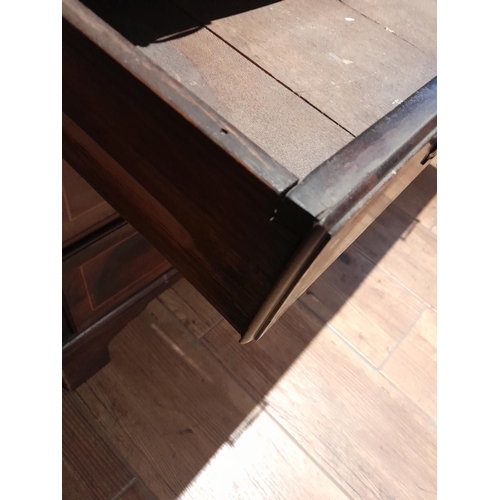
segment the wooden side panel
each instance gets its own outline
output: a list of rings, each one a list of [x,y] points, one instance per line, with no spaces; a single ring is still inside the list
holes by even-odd
[[[70,256],[63,261],[63,292],[75,331],[80,332],[105,315],[150,282],[171,268],[171,264],[153,247],[129,225],[125,225],[86,248]]]
[[[111,221],[119,217],[115,210],[79,175],[75,172],[67,162],[63,160],[62,167],[63,200],[62,211],[62,238],[63,248],[102,226]]]
[[[296,178],[268,156],[161,70],[129,43],[82,6],[71,0],[64,0],[63,5],[64,21],[63,28],[63,156],[119,213],[169,259],[176,268],[223,314],[240,333],[245,332],[298,244],[305,229],[298,223],[283,227],[272,219],[286,191],[296,183]]]

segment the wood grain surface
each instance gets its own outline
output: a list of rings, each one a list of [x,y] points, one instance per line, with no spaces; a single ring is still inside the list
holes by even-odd
[[[375,2],[371,0],[343,0],[343,2],[351,7],[362,15],[371,19],[385,28],[389,32],[407,41],[435,58],[437,53],[437,0],[421,0],[417,2],[412,0],[386,0],[382,2]]]
[[[242,346],[236,343],[238,335],[185,280],[180,283],[165,294],[119,334],[111,346],[111,363],[77,391],[92,413],[87,415],[105,434],[104,438],[129,465],[136,477],[122,495],[134,496],[142,483],[157,499],[324,498],[359,500],[384,499],[436,499],[435,347],[435,313],[416,292],[412,294],[425,308],[394,346],[379,368],[342,332],[319,318],[304,301],[295,304],[261,341]],[[384,352],[387,339],[400,335],[398,321],[403,284],[393,275],[379,289],[385,295],[375,319],[384,334],[369,336],[370,325],[359,320],[364,310],[350,305],[374,293],[377,275],[386,274],[380,264],[362,259],[360,248],[348,250],[337,272],[327,272],[320,278],[321,290],[342,290],[345,298],[328,309],[328,295],[316,295],[323,302],[325,317],[345,311],[345,321],[360,326],[362,334],[369,338],[373,352]],[[397,199],[397,211],[386,211],[385,226],[396,225],[390,241],[372,225],[365,234],[376,245],[385,244],[384,262],[402,259],[396,243],[417,226],[434,236],[433,252],[436,248],[435,227],[426,228],[424,214],[436,204],[435,184],[427,181],[434,175],[425,171],[415,180],[420,189],[420,203],[414,203],[412,185]],[[82,500],[90,498],[77,494],[87,488],[80,478],[79,467],[98,467],[102,456],[99,446],[82,460],[66,456],[64,482],[65,499]],[[343,280],[344,270],[351,265],[355,267],[355,277]],[[80,455],[81,445],[64,448]],[[406,227],[401,224],[400,215],[406,216]],[[378,298],[368,305],[375,309]],[[415,247],[415,258],[423,249]]]
[[[412,94],[437,74],[435,53],[426,53],[388,30],[376,20],[370,19],[339,0],[288,0],[252,9],[252,2],[247,3],[249,9],[236,15],[213,20],[208,28],[288,88],[354,135],[360,133]],[[211,19],[211,3],[200,0],[184,0],[175,2],[201,22]],[[409,14],[419,18],[420,37],[429,37],[428,46],[435,45],[436,26],[417,11]],[[391,11],[409,12],[407,1],[395,0],[392,6],[384,5],[375,8],[389,16]],[[420,10],[435,16],[435,6],[426,2]]]
[[[86,406],[76,394],[63,391],[62,397],[63,419],[63,427],[62,431],[63,441],[62,478],[64,500],[154,500],[155,498],[123,458],[119,454],[110,442],[102,428],[95,420]]]
[[[120,335],[120,341],[112,346],[113,363],[82,387],[78,391],[117,447],[151,490],[159,498],[235,498],[248,499],[273,497],[282,499],[333,498],[344,500],[348,498],[320,467],[303,452],[262,408],[251,398],[197,339],[189,334],[159,302],[153,302],[146,313],[130,324]],[[287,464],[279,475],[274,473],[273,465],[282,461]]]
[[[115,2],[113,12],[105,11],[102,4],[92,3],[94,10],[99,13],[115,28],[168,74],[178,81],[299,178],[302,178],[352,139],[351,135],[269,75],[229,45],[170,2],[157,0],[146,2],[130,2],[125,6]],[[217,4],[212,2],[209,9],[217,11]]]
[[[436,391],[437,365],[437,340],[436,336],[437,320],[437,312],[427,307],[422,313],[418,320],[392,356],[383,367],[382,372],[408,395],[425,411],[436,420],[436,404],[437,396]]]
[[[81,332],[141,290],[172,267],[168,261],[130,225],[125,224],[89,245],[68,255],[63,256],[63,265],[62,288],[68,317],[76,332]]]

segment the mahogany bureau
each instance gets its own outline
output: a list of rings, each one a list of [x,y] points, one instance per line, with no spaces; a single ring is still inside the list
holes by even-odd
[[[63,298],[64,378],[67,388],[75,387],[108,361],[107,342],[148,302],[175,280],[179,272],[209,301],[240,334],[242,343],[258,340],[281,315],[428,164],[437,162],[435,0],[379,2],[364,0],[250,0],[205,2],[201,0],[63,0]]]

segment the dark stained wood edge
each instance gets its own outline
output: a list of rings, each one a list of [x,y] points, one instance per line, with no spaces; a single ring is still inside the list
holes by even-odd
[[[279,193],[287,190],[298,181],[296,177],[211,108],[182,85],[171,77],[126,39],[89,9],[76,0],[62,0],[63,26],[63,38],[68,38],[69,27],[74,29],[102,50],[101,60],[111,66],[114,61],[142,85],[135,88],[142,92],[156,96],[155,104],[160,115],[168,108],[178,114],[182,119],[195,127],[214,143],[224,157],[232,163],[231,168],[241,168],[253,173],[261,181]],[[103,65],[100,69],[107,70],[111,69]]]
[[[62,242],[62,246],[63,252],[68,248],[91,235],[96,231],[98,231],[103,227],[105,227],[117,220],[121,220],[120,219],[119,215],[115,213],[99,221],[99,222],[88,227],[77,234],[67,239]]]
[[[108,347],[111,341],[131,320],[142,312],[149,303],[160,294],[175,284],[181,276],[177,270],[170,269],[104,317],[81,333],[68,338],[63,344],[62,353],[62,369],[63,387],[69,390],[74,390],[101,369],[110,361]]]
[[[425,143],[435,138],[437,123],[437,76],[365,131],[317,168],[293,189],[289,192],[287,197],[319,219],[323,217],[324,211],[335,217],[344,216],[357,201],[370,191],[376,188],[377,184],[395,167],[400,165]]]
[[[317,221],[300,246],[250,327],[242,338],[241,343],[258,340],[283,313],[375,219],[407,186],[429,163],[433,163],[437,157],[437,79],[436,77],[399,106],[355,139],[308,176],[303,182],[290,191],[277,215],[283,217],[291,205],[299,205],[315,217]]]
[[[98,229],[64,248],[62,252],[62,258],[63,262],[74,255],[80,252],[84,249],[94,244],[99,240],[109,235],[110,233],[116,231],[128,223],[123,218],[119,217],[102,226]]]

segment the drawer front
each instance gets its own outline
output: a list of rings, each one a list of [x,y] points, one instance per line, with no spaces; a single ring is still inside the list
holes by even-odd
[[[79,251],[74,252],[63,261],[63,292],[68,315],[75,331],[80,332],[111,311],[146,286],[153,280],[171,268],[170,263],[153,247],[129,225],[126,224]]]
[[[62,165],[62,184],[63,188],[62,197],[62,226],[63,248],[118,217],[117,212],[78,174],[75,171],[67,162],[63,160]]]

